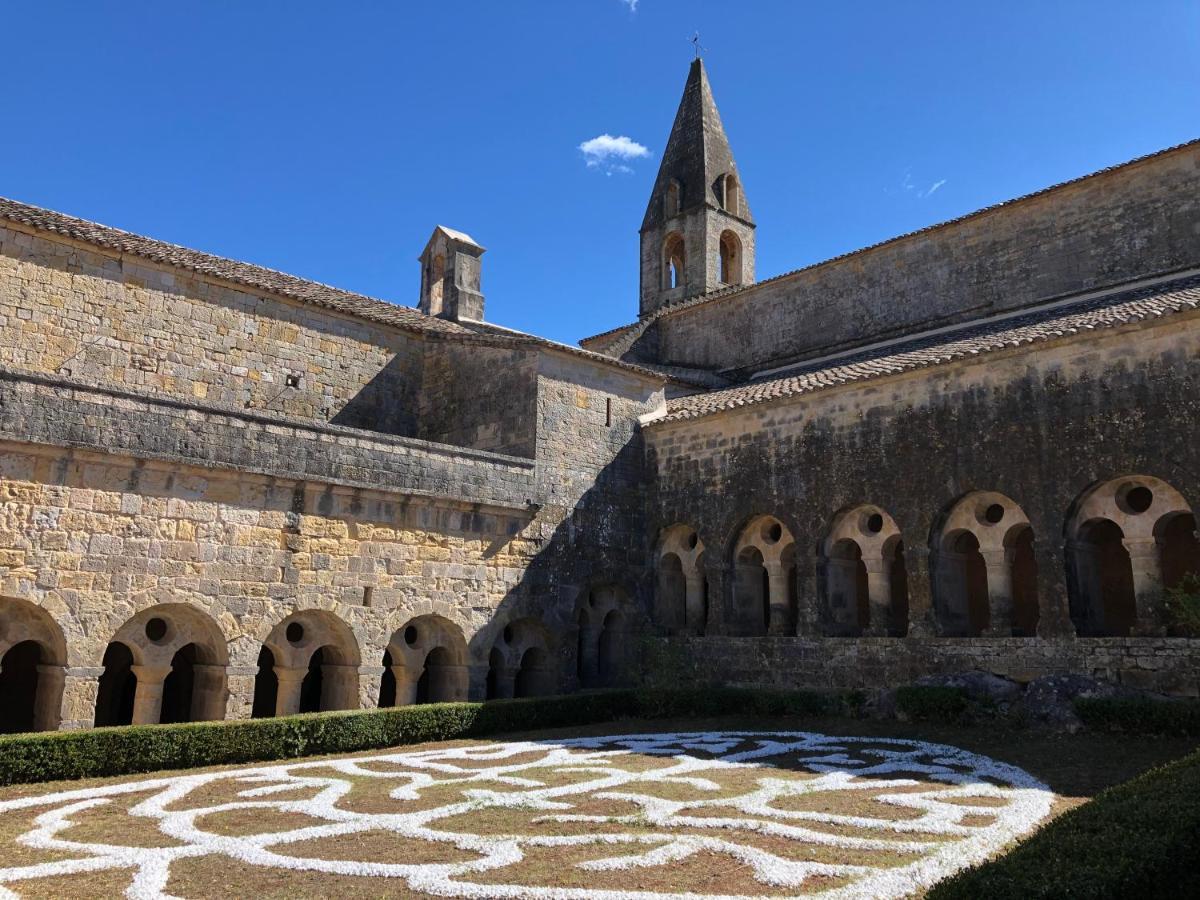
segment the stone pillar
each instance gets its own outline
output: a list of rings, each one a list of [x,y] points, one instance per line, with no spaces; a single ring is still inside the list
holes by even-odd
[[[577,645],[579,656],[577,663],[581,687],[591,687],[596,685],[598,681],[598,645],[600,629],[589,622],[585,625],[580,625],[578,631],[579,635]]]
[[[61,709],[60,728],[64,730],[73,730],[90,727],[94,724],[95,712],[99,683],[99,678],[103,671],[103,667],[69,667],[65,670]]]
[[[252,666],[226,666],[226,694],[224,718],[231,720],[242,720],[252,718],[255,682],[258,671],[258,665]]]
[[[151,666],[143,665],[131,665],[131,671],[136,678],[136,685],[131,724],[138,725],[158,724],[160,720],[164,681],[173,669],[170,665]]]
[[[1013,605],[1012,552],[1004,548],[992,550],[981,550],[986,569],[989,601],[989,625],[983,634],[988,637],[1011,637],[1013,630]]]
[[[464,665],[442,665],[430,667],[429,673],[430,697],[436,702],[448,702],[463,701],[467,699],[469,675],[468,667]]]
[[[1136,618],[1131,633],[1137,636],[1160,636],[1166,633],[1163,611],[1163,601],[1158,541],[1153,538],[1139,539],[1126,539],[1122,541],[1129,554],[1132,569],[1136,608]]]
[[[701,635],[705,633],[707,623],[704,596],[705,581],[704,572],[696,570],[687,574],[685,580],[685,633]]]
[[[909,578],[909,626],[908,633],[910,637],[928,638],[937,636],[936,620],[934,615],[932,595],[932,583],[934,576],[934,559],[928,547],[920,545],[905,548],[907,567]]]
[[[708,616],[705,628],[705,635],[719,635],[729,633],[727,624],[730,620],[733,600],[733,580],[731,567],[723,564],[714,559],[706,568],[708,583]],[[708,552],[705,556],[707,561]]]
[[[189,717],[191,721],[199,721],[220,720],[224,716],[226,708],[226,666],[203,664],[193,664],[193,687],[191,708]]]
[[[788,635],[793,634],[790,599],[788,595],[788,574],[780,562],[767,562],[765,565],[768,577],[768,602],[769,606],[768,635]]]
[[[886,636],[888,632],[888,624],[891,606],[891,589],[890,564],[881,557],[862,559],[867,575],[869,611],[869,624],[864,633],[866,636],[879,637]]]
[[[391,669],[396,683],[396,706],[405,706],[414,704],[416,700],[418,682],[420,674],[403,665],[392,665]]]
[[[363,665],[358,667],[358,703],[357,708],[364,709],[376,709],[378,705],[382,678],[385,669],[382,665],[374,666]]]
[[[358,682],[359,667],[355,665],[324,663],[322,667],[322,687],[320,705],[320,711],[355,709],[359,701]]]
[[[276,665],[274,671],[277,681],[276,716],[285,716],[298,714],[300,707],[302,682],[308,673],[308,667],[284,667]]]
[[[494,682],[495,694],[495,699],[509,699],[515,696],[515,681],[519,668],[505,665],[498,668]]]
[[[66,667],[57,665],[39,664],[37,668],[38,677],[35,698],[33,727],[35,731],[46,731],[57,730],[60,724],[64,699],[63,694],[67,671]]]

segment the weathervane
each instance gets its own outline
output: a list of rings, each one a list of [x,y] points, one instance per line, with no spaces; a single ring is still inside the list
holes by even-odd
[[[694,46],[696,59],[700,59],[702,57],[702,53],[705,48],[700,44],[700,34],[697,29],[690,41]]]

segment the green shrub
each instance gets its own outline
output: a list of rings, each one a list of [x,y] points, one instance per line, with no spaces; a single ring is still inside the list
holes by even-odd
[[[1141,698],[1092,698],[1078,697],[1072,703],[1084,725],[1094,730],[1135,734],[1200,736],[1200,700],[1157,700]]]
[[[839,713],[841,697],[817,693],[718,688],[673,690],[617,690],[553,697],[477,703],[444,703],[364,711],[331,712],[267,719],[90,729],[78,731],[0,736],[0,784],[8,784],[84,778],[359,751],[432,741],[614,721],[623,718],[690,718],[738,714],[768,716],[813,716]]]
[[[931,686],[911,685],[898,688],[896,694],[896,705],[898,711],[914,721],[951,722],[959,720],[967,709],[967,694],[960,688],[949,686]]]
[[[1096,798],[1048,823],[1001,858],[960,872],[935,886],[927,896],[930,900],[1025,900],[1029,898],[1143,898],[1200,896],[1200,753],[1195,753],[1100,794]]]
[[[1164,593],[1164,611],[1171,633],[1187,637],[1200,637],[1200,575],[1193,573],[1186,573],[1176,587],[1166,589]]]

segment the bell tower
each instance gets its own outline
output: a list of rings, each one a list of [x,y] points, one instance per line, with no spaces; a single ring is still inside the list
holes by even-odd
[[[640,231],[640,316],[645,316],[662,306],[732,285],[754,283],[755,226],[711,90],[703,61],[698,56],[692,63]]]

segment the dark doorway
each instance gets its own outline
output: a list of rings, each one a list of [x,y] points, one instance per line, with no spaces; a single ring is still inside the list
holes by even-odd
[[[23,641],[10,648],[0,661],[0,733],[19,733],[34,731],[38,681],[38,666],[41,661],[42,649],[35,641]]]
[[[272,651],[264,646],[260,651],[258,659],[258,670],[255,679],[252,713],[252,718],[269,718],[275,716],[277,705],[278,681],[274,669],[275,660]]]
[[[193,720],[192,712],[194,685],[194,668],[197,648],[195,644],[189,644],[178,650],[172,660],[172,670],[164,682],[159,722],[164,724],[188,722]]]
[[[130,649],[122,642],[113,642],[107,646],[102,663],[104,670],[99,679],[95,721],[96,726],[108,726],[127,725],[132,722],[136,685],[136,677],[131,670],[133,659]]]
[[[395,675],[393,671],[393,659],[389,651],[385,651],[382,663],[384,670],[381,679],[378,706],[382,708],[396,707],[397,693],[397,685]]]
[[[1039,616],[1037,577],[1037,568],[1034,553],[1034,536],[1031,528],[1024,528],[1011,544],[1012,568],[1013,632],[1015,636],[1031,637],[1036,636]]]
[[[303,680],[301,687],[299,713],[317,712],[321,710],[321,705],[323,684],[323,661],[324,655],[323,648],[318,648],[313,654],[309,662],[308,671]]]

